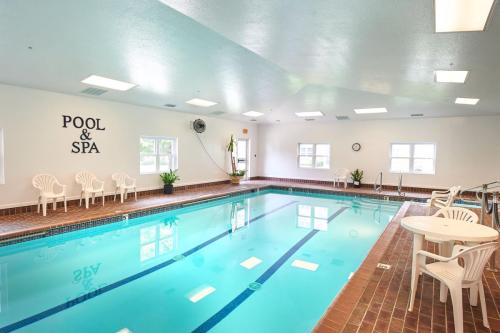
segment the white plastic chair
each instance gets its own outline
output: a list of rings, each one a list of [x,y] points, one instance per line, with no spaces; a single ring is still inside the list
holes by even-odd
[[[438,210],[433,216],[436,217],[441,217],[453,220],[466,222],[473,223],[478,223],[479,219],[476,213],[468,209],[460,207],[445,207]],[[425,236],[425,239],[428,241],[440,244],[449,243],[448,249],[451,249],[456,241],[452,240],[432,237]],[[440,248],[440,255],[449,255],[449,253],[443,252],[441,251],[445,250]]]
[[[467,288],[477,288],[479,291],[484,327],[489,327],[482,277],[484,268],[487,262],[497,247],[497,242],[493,242],[469,247],[458,245],[455,246],[451,257],[444,257],[422,250],[417,253],[417,258],[416,273],[411,285],[411,293],[409,311],[413,311],[413,308],[417,286],[418,278],[421,272],[433,277],[444,283],[446,289],[449,289],[451,296],[453,308],[454,324],[456,333],[463,333],[463,310],[462,289]],[[433,258],[436,262],[428,264],[426,262],[426,258]],[[458,259],[463,258],[464,266],[460,266]]]
[[[457,196],[460,191],[461,186],[452,186],[449,190],[445,191],[432,191],[431,198],[426,201],[429,206],[429,213],[431,208],[432,207],[441,208],[448,207],[452,206]]]
[[[121,204],[124,202],[124,198],[127,199],[129,190],[133,190],[135,195],[135,200],[137,200],[136,179],[132,178],[125,173],[120,172],[112,174],[112,178],[115,184],[115,188],[114,201],[116,201],[116,196],[119,191],[120,193]]]
[[[345,168],[341,168],[334,171],[333,181],[334,183],[334,187],[336,187],[338,182],[339,185],[342,182],[344,182],[344,189],[348,188],[347,187],[347,182],[349,178],[350,174],[350,172],[349,170]]]
[[[42,206],[43,216],[47,216],[47,204],[48,200],[52,200],[53,204],[53,210],[56,210],[57,199],[63,198],[65,212],[67,212],[66,191],[66,186],[59,183],[55,176],[47,174],[40,174],[33,177],[32,183],[35,188],[39,190],[38,202],[37,207],[37,212],[40,213],[40,206]],[[61,190],[57,192],[54,191],[57,186]]]
[[[104,206],[105,199],[104,192],[104,181],[99,180],[94,174],[86,171],[83,171],[76,174],[75,179],[78,184],[81,185],[80,201],[79,204],[81,207],[83,196],[85,199],[85,206],[87,210],[89,207],[89,197],[92,196],[92,204],[95,204],[95,197],[96,193],[101,194],[102,200],[102,205]]]

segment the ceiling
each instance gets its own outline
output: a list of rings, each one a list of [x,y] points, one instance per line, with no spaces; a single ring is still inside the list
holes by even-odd
[[[500,114],[500,20],[495,9],[485,32],[451,33],[434,34],[433,1],[395,0],[316,0],[312,1],[294,0],[87,0],[44,0],[42,6],[39,0],[5,0],[0,2],[0,82],[78,95],[86,86],[79,81],[92,74],[139,84],[127,92],[110,91],[96,98],[157,107],[170,103],[177,105],[176,110],[191,113],[216,115],[224,118],[249,120],[240,113],[253,110],[265,113],[257,122],[304,121],[295,117],[294,112],[320,110],[326,115],[320,121],[336,121],[336,116],[348,116],[353,120],[372,119],[409,118],[411,114],[420,113],[426,117],[469,116]],[[466,84],[434,83],[433,71],[439,69],[470,70]],[[386,107],[390,112],[376,115],[355,115],[353,108]],[[188,105],[184,102],[195,97],[218,102],[214,107],[202,108]],[[455,97],[470,97],[481,98],[476,106],[454,105]]]

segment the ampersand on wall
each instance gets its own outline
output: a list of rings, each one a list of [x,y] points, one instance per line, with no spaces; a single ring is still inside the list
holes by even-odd
[[[80,136],[80,141],[73,141],[71,153],[80,153],[84,154],[91,153],[100,153],[100,152],[95,142],[92,141],[91,132],[88,130],[93,130],[104,131],[106,127],[101,127],[101,119],[97,118],[90,118],[74,117],[63,115],[63,128],[68,128],[68,124],[78,129],[82,129]]]

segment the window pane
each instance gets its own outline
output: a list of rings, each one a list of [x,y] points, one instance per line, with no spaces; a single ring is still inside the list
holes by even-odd
[[[318,168],[329,168],[329,157],[319,156],[317,156],[315,162],[315,167]]]
[[[156,247],[156,245],[153,241],[153,243],[141,246],[140,253],[140,259],[141,261],[145,261],[155,257]]]
[[[433,159],[435,155],[435,145],[433,144],[415,144],[414,147],[414,157],[417,158],[429,158]]]
[[[140,159],[140,173],[151,173],[156,172],[156,157],[154,156],[141,156]]]
[[[140,229],[140,242],[141,244],[148,243],[156,240],[156,226],[152,226],[150,227],[145,227]]]
[[[433,159],[414,159],[413,171],[415,172],[422,173],[434,173],[434,163]]]
[[[330,156],[330,145],[328,144],[317,144],[316,147],[316,155],[319,156]]]
[[[314,210],[314,216],[317,218],[323,219],[327,219],[328,217],[328,208],[324,207],[315,207]]]
[[[303,155],[312,156],[313,154],[313,144],[300,144],[299,147],[299,155]]]
[[[153,138],[142,138],[141,136],[140,141],[140,151],[141,153],[150,154],[155,154],[155,139]]]
[[[170,155],[166,155],[164,156],[160,156],[159,161],[160,161],[159,170],[159,171],[163,172],[165,171],[169,171],[170,169],[174,169],[174,167],[172,165],[172,158]]]
[[[311,218],[307,217],[299,216],[297,222],[297,226],[300,228],[310,228],[311,226]]]
[[[246,170],[246,163],[244,162],[238,162],[237,165],[237,169],[240,170]]]
[[[311,209],[312,207],[308,205],[298,205],[298,215],[305,216],[311,216]]]
[[[392,158],[391,161],[391,171],[394,172],[409,172],[410,170],[410,159],[408,158]]]
[[[173,152],[173,140],[161,139],[159,141],[159,153],[162,154],[172,154]]]
[[[410,145],[408,144],[392,144],[391,153],[391,157],[404,157],[409,158],[410,156]]]
[[[314,222],[313,229],[323,231],[327,231],[328,229],[328,223],[327,219],[314,219]]]
[[[300,156],[299,159],[299,166],[302,167],[312,167],[313,160],[312,156]]]

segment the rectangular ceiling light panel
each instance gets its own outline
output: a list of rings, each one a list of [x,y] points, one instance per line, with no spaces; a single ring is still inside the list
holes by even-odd
[[[454,71],[442,70],[438,70],[436,71],[435,72],[435,78],[436,82],[443,83],[465,83],[466,80],[468,75],[468,71]]]
[[[256,257],[251,257],[240,263],[241,266],[247,268],[247,269],[251,269],[260,264],[261,262],[262,264],[262,260]]]
[[[122,91],[126,91],[136,86],[135,84],[130,83],[107,78],[100,76],[96,75],[92,75],[81,81],[82,83],[94,86],[102,87],[115,90]]]
[[[320,111],[311,111],[309,112],[295,112],[296,116],[301,117],[320,117],[325,115]]]
[[[355,113],[358,114],[371,114],[384,113],[388,112],[386,108],[365,108],[361,109],[354,109]]]
[[[479,101],[479,99],[475,98],[456,98],[455,103],[458,104],[472,105],[476,105]]]
[[[292,266],[294,267],[312,271],[316,271],[318,269],[319,265],[319,264],[314,263],[306,261],[299,260],[295,260],[292,262]]]
[[[194,98],[185,102],[188,104],[190,104],[195,106],[204,107],[209,107],[217,104],[218,103],[206,100],[205,100],[198,98]]]
[[[459,32],[482,31],[484,30],[494,4],[495,0],[435,0],[435,26],[436,32]]]
[[[194,303],[198,302],[199,301],[212,293],[216,290],[215,288],[211,286],[207,286],[195,294],[189,297],[190,301]]]

